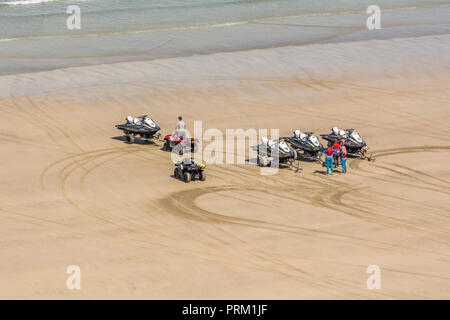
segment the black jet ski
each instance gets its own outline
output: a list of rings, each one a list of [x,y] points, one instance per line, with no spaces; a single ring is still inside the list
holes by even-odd
[[[136,136],[138,136],[143,139],[150,140],[156,139],[160,139],[161,135],[157,132],[161,129],[152,119],[147,117],[147,114],[139,117],[126,116],[126,123],[122,124],[116,125],[116,128],[123,131],[125,135],[126,139],[128,143],[133,143]]]
[[[302,152],[301,156],[308,159],[315,160],[321,162],[321,158],[322,152],[324,148],[317,137],[313,135],[313,132],[302,132],[299,130],[295,130],[293,136],[284,138],[284,142],[285,141],[294,149]]]
[[[286,163],[293,166],[294,160],[297,160],[297,153],[295,149],[290,148],[287,143],[278,139],[276,140],[270,140],[265,137],[263,137],[260,144],[256,146],[257,154],[257,164],[260,166],[268,166],[275,161],[279,163]]]
[[[367,154],[368,148],[366,143],[357,132],[352,129],[348,129],[342,130],[336,127],[331,128],[331,133],[327,134],[322,134],[320,135],[323,139],[328,141],[329,144],[332,144],[338,140],[340,136],[344,140],[348,155],[351,156],[363,159],[366,159],[370,161],[374,161],[375,159],[372,154],[369,157]]]

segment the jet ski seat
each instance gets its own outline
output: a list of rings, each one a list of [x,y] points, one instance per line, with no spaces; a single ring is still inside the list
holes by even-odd
[[[339,134],[341,130],[339,129],[340,128],[334,127],[333,126],[332,131],[335,135],[339,135]]]
[[[148,118],[145,118],[144,121],[144,123],[151,127],[155,127],[155,124],[152,119]]]
[[[262,136],[261,141],[262,144],[267,146],[269,141],[267,137],[263,137]]]

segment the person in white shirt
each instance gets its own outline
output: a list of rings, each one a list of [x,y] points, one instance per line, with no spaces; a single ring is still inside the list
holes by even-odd
[[[185,131],[186,127],[185,123],[182,119],[182,116],[178,116],[178,121],[175,128],[175,132],[180,139],[185,139]]]

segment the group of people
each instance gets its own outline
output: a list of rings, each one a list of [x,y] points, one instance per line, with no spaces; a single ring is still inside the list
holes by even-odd
[[[345,145],[345,141],[340,135],[338,139],[333,143],[329,142],[327,148],[323,152],[324,155],[325,153],[326,159],[327,175],[329,175],[331,169],[331,174],[335,173],[334,172],[334,168],[337,168],[339,165],[339,160],[341,161],[342,169],[342,173],[347,173],[347,151]]]

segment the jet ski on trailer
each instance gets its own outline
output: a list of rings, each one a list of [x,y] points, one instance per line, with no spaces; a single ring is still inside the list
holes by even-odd
[[[302,152],[302,157],[320,162],[322,162],[321,156],[324,149],[323,145],[319,141],[317,137],[313,135],[313,132],[302,132],[299,130],[295,130],[293,137],[287,137],[282,139],[287,142],[291,147],[299,152]]]
[[[261,142],[262,143],[252,148],[256,147],[257,155],[257,164],[263,167],[270,166],[272,162],[278,162],[279,164],[283,163],[288,165],[297,169],[297,171],[301,169],[300,167],[294,165],[294,161],[297,160],[297,151],[289,146],[286,142],[279,140],[281,139],[274,140],[270,140],[266,137],[262,137]]]
[[[348,129],[342,130],[336,127],[331,128],[331,133],[327,134],[321,134],[320,136],[324,139],[328,141],[329,143],[333,143],[338,140],[339,136],[344,140],[348,155],[354,157],[362,159],[366,159],[369,161],[375,161],[373,154],[367,155],[368,148],[366,143],[357,132],[352,129]]]
[[[151,140],[156,139],[160,140],[161,136],[159,132],[160,128],[152,119],[147,117],[147,114],[139,117],[126,116],[126,123],[122,124],[116,125],[116,128],[123,131],[127,142],[132,144],[137,136],[148,141]]]

